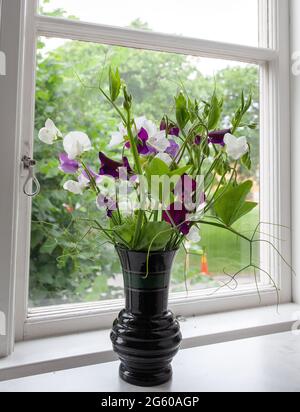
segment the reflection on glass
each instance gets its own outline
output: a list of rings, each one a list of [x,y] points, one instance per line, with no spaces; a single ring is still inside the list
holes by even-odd
[[[111,135],[119,123],[114,112],[103,100],[96,90],[100,80],[104,86],[108,83],[105,75],[108,64],[118,66],[134,97],[136,116],[145,115],[158,123],[163,115],[173,111],[173,97],[179,88],[185,87],[192,97],[207,98],[217,84],[218,93],[225,95],[224,113],[233,114],[241,90],[252,90],[254,101],[250,117],[259,120],[259,71],[257,66],[225,61],[116,47],[80,42],[40,38],[37,71],[35,128],[37,133],[47,118],[52,118],[63,133],[74,130],[86,131],[94,143],[94,150],[91,154],[91,166],[97,170],[100,166],[95,162],[97,152],[107,148]],[[63,175],[58,168],[58,148],[41,144],[36,137],[34,155],[38,162],[42,192],[33,202],[30,280],[30,306],[40,306],[67,303],[116,299],[122,296],[122,279],[119,262],[111,246],[103,241],[92,229],[92,224],[79,219],[102,219],[93,198],[88,195],[74,196],[62,190]],[[235,236],[211,227],[202,227],[202,240],[196,249],[191,250],[187,259],[183,250],[179,254],[173,271],[172,292],[181,292],[218,287],[229,279],[223,272],[233,273],[249,262],[249,245]],[[253,196],[259,202],[259,131],[246,129],[245,133],[252,141],[253,178],[255,182]],[[246,232],[253,230],[259,219],[259,209],[237,223],[239,229]],[[239,278],[242,284],[254,284],[254,274],[248,271]],[[111,156],[117,158],[121,154],[117,149]],[[231,119],[224,119],[224,127]],[[240,172],[246,177],[245,171]]]
[[[183,1],[165,0],[152,0],[147,2],[139,0],[129,0],[125,2],[121,0],[109,1],[103,0],[52,0],[40,1],[40,12],[49,15],[57,15],[69,18],[78,18],[84,21],[122,27],[130,27],[192,37],[254,46],[258,46],[258,0],[187,0]]]

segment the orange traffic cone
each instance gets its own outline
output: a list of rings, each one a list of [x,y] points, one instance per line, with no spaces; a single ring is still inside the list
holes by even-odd
[[[205,251],[201,257],[201,274],[208,276],[210,275],[209,272],[208,262],[207,253],[206,255]]]

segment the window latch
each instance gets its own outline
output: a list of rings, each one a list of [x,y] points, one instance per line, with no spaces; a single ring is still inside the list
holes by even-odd
[[[23,189],[24,194],[29,197],[32,198],[36,196],[40,193],[40,184],[36,176],[35,177],[35,173],[34,169],[36,165],[36,161],[27,156],[22,157],[23,168],[28,171],[28,176],[24,184]]]

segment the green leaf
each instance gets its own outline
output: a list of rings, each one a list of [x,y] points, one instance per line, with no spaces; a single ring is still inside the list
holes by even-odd
[[[137,251],[142,251],[147,252],[151,245],[151,251],[160,251],[164,250],[168,243],[170,238],[174,231],[168,223],[164,222],[149,222],[144,225],[141,232],[139,240],[138,245]]]
[[[210,110],[208,120],[208,129],[211,130],[215,130],[217,127],[218,126],[221,115],[221,105],[215,93],[213,94],[211,101]]]
[[[46,240],[46,241],[41,247],[39,251],[39,253],[44,254],[49,254],[51,255],[54,251],[57,246],[57,242],[53,239],[50,238]]]
[[[221,189],[223,193],[216,202],[214,207],[217,215],[222,221],[226,226],[230,227],[238,220],[243,216],[247,214],[257,206],[257,203],[251,202],[247,202],[246,199],[251,191],[253,185],[252,181],[247,181],[234,187],[232,186],[226,189]]]
[[[181,176],[188,172],[191,168],[191,165],[188,165],[177,169],[173,171],[168,173],[169,178],[170,177],[177,176]]]
[[[252,166],[251,155],[249,150],[242,158],[241,161],[242,165],[249,170],[251,170]]]
[[[126,223],[122,224],[124,225],[116,226],[114,228],[114,233],[117,239],[117,241],[126,247],[131,246],[134,237],[135,231],[135,226],[134,222],[130,222]]]
[[[188,107],[188,103],[183,93],[181,92],[176,98],[175,96],[176,113],[176,117],[178,125],[182,131],[184,129],[190,119],[190,116]]]
[[[157,158],[154,158],[146,168],[145,168],[148,179],[151,179],[152,176],[160,176],[169,175],[170,171],[169,168],[166,163],[161,160]]]
[[[121,88],[121,80],[118,68],[115,72],[114,72],[110,66],[109,73],[109,82],[110,96],[112,101],[115,102],[119,96]]]

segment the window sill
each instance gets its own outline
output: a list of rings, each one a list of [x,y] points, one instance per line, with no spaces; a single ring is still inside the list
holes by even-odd
[[[86,366],[110,362],[117,359],[113,352],[109,338],[109,330],[90,332],[66,336],[49,338],[17,343],[13,355],[0,361],[0,381],[2,381]],[[296,319],[295,315],[300,312],[300,305],[292,304],[281,305],[278,314],[276,306],[264,307],[189,318],[181,323],[184,340],[181,348],[185,349],[248,338],[290,331]]]

